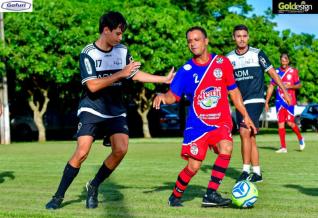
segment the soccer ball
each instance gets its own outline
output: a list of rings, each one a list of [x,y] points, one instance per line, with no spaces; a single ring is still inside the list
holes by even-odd
[[[258,196],[258,191],[256,185],[246,180],[244,180],[235,184],[232,190],[232,203],[237,206],[245,208],[253,206],[257,200]]]

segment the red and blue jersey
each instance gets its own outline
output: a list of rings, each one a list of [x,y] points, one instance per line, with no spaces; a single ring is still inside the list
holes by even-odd
[[[277,73],[280,77],[283,84],[294,85],[296,85],[300,83],[300,81],[297,69],[290,67],[288,67],[284,69],[282,68],[277,68],[276,71]],[[290,106],[287,104],[283,97],[284,96],[283,92],[280,87],[277,87],[276,94],[276,103],[275,101],[277,112],[278,112],[281,107],[283,107],[288,110],[293,114],[293,106],[296,105],[296,96],[295,89],[288,89],[287,91],[288,93],[291,97],[292,101]],[[277,85],[273,79],[272,78],[271,83],[271,84],[275,86]]]
[[[215,129],[221,126],[226,126],[230,129],[232,129],[232,122],[228,98],[228,91],[237,88],[234,77],[232,65],[226,57],[217,55],[210,55],[209,61],[205,64],[200,64],[191,59],[178,70],[170,87],[171,92],[173,93],[178,101],[184,94],[191,104],[189,108],[185,131],[184,134],[184,144],[190,143],[192,141],[201,137],[206,133]]]

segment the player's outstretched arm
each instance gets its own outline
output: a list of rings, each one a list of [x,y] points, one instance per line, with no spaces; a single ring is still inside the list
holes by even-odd
[[[171,104],[175,102],[176,102],[176,97],[171,93],[173,92],[169,91],[166,93],[161,93],[157,94],[157,95],[154,99],[153,104],[153,108],[158,109],[160,109],[160,105],[161,103],[164,104]]]
[[[269,102],[271,97],[274,90],[274,85],[270,84],[269,84],[267,91],[266,98],[265,107],[265,111],[268,112],[269,110]]]
[[[246,109],[244,105],[242,97],[240,92],[238,88],[236,88],[234,89],[229,91],[230,97],[234,105],[238,111],[242,114],[243,118],[243,120],[245,124],[249,129],[251,131],[255,134],[257,133],[257,130],[254,124],[250,118]]]
[[[175,74],[174,71],[174,67],[172,67],[170,71],[166,76],[162,76],[154,75],[141,71],[137,71],[139,72],[133,77],[133,81],[134,80],[141,82],[161,83],[171,84],[169,83],[171,83],[173,79]]]
[[[279,76],[276,72],[274,68],[272,68],[268,70],[268,73],[270,76],[275,82],[282,90],[284,94],[283,98],[284,98],[288,105],[290,105],[292,100],[290,95],[288,93],[285,86],[284,85],[281,80]]]
[[[141,63],[139,62],[131,62],[130,64],[126,65],[123,69],[118,72],[106,77],[93,79],[87,81],[86,84],[89,90],[94,93],[102,89],[111,85],[115,82],[124,78],[126,78],[130,76],[132,72],[139,69]]]

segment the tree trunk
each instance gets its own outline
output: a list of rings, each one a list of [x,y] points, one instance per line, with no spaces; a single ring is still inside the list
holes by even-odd
[[[33,117],[35,124],[38,129],[38,141],[41,142],[45,142],[46,140],[46,130],[43,119],[43,115],[44,115],[47,109],[47,106],[49,102],[48,94],[48,90],[42,89],[40,89],[41,92],[44,98],[44,101],[41,108],[40,106],[40,102],[38,101],[34,102],[34,93],[33,93],[30,91],[29,90],[30,96],[29,105],[33,112]]]
[[[146,95],[146,90],[147,89],[143,88],[137,100],[136,98],[135,101],[138,106],[137,113],[141,116],[142,122],[142,126],[144,138],[151,138],[151,134],[150,133],[148,120],[147,116],[151,108],[151,99],[153,98],[147,98]]]

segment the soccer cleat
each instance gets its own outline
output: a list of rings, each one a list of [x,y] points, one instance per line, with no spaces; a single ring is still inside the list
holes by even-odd
[[[210,207],[225,206],[229,206],[227,205],[231,204],[231,199],[222,198],[220,194],[215,191],[213,191],[213,192],[209,194],[207,192],[203,197],[202,204],[202,207]]]
[[[59,208],[60,207],[63,200],[63,197],[55,196],[53,196],[51,200],[46,204],[46,209],[50,210],[54,210]]]
[[[110,147],[111,147],[111,144],[109,136],[104,136],[103,139],[103,146]]]
[[[168,205],[170,205],[172,207],[181,207],[183,206],[181,202],[181,198],[178,198],[173,195],[173,194],[169,197],[168,201]]]
[[[98,188],[95,187],[91,185],[91,181],[89,181],[88,183],[87,181],[86,187],[87,191],[86,204],[86,208],[96,208],[98,205]]]
[[[305,147],[305,141],[303,137],[299,140],[299,145],[300,151],[303,151]]]
[[[287,153],[287,149],[285,148],[281,148],[275,151],[277,153]]]
[[[239,178],[236,180],[236,183],[240,181],[247,180],[249,176],[249,173],[245,171],[243,171]]]
[[[249,177],[249,181],[254,183],[263,182],[262,175],[258,175],[257,173],[251,173],[253,174]]]

